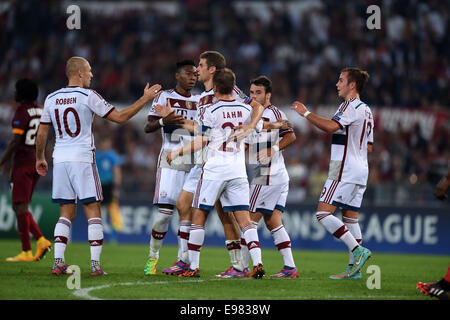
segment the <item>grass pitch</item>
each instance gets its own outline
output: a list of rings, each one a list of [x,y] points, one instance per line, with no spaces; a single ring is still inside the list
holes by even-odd
[[[65,256],[67,263],[79,266],[81,270],[80,289],[69,289],[67,285],[68,275],[56,276],[51,274],[53,259],[53,252],[48,253],[44,260],[29,263],[19,262],[6,262],[4,258],[16,255],[20,250],[19,240],[0,240],[0,299],[13,300],[17,299],[64,300],[90,299],[151,300],[351,300],[359,299],[368,300],[430,300],[415,288],[416,281],[433,282],[442,278],[448,268],[450,256],[393,254],[374,253],[364,267],[362,280],[330,280],[327,276],[344,271],[348,262],[348,255],[346,251],[293,250],[294,258],[301,277],[294,279],[272,279],[268,276],[279,271],[283,265],[281,257],[275,248],[263,248],[262,253],[266,274],[265,278],[260,280],[248,279],[215,279],[213,275],[224,271],[229,265],[229,258],[225,247],[213,247],[206,245],[202,248],[200,264],[201,277],[192,279],[163,275],[160,270],[169,266],[175,262],[177,247],[166,245],[161,249],[157,276],[144,276],[143,271],[148,252],[148,245],[115,244],[104,244],[102,255],[102,267],[109,275],[96,278],[89,275],[90,252],[88,243],[72,243],[68,245]],[[373,274],[367,273],[369,265],[377,265],[380,269],[380,289],[369,289],[367,285],[368,280]]]

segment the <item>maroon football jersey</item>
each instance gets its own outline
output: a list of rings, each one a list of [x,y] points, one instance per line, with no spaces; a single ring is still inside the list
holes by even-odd
[[[40,119],[42,112],[42,108],[34,103],[29,104],[23,104],[19,105],[12,120],[13,133],[18,134],[22,136],[20,143],[16,150],[14,158],[13,167],[24,166],[34,166],[36,161],[35,146],[37,131],[40,123]]]

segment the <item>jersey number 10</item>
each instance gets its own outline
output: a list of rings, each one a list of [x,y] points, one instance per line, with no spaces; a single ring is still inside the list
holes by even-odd
[[[79,135],[81,130],[80,120],[79,116],[77,112],[74,108],[70,107],[66,109],[65,108],[62,118],[65,132],[71,137],[73,138]],[[61,138],[62,140],[63,134],[61,126],[61,121],[59,113],[59,109],[55,109],[55,116],[59,138]],[[68,115],[69,113],[73,113],[73,114],[75,121],[76,126],[75,131],[71,131],[68,124]]]

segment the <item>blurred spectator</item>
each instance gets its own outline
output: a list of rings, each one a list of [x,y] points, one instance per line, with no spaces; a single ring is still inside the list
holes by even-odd
[[[357,65],[370,73],[369,83],[361,98],[372,107],[380,109],[403,107],[447,111],[450,104],[448,85],[450,77],[449,48],[446,36],[450,26],[448,1],[381,1],[339,2],[329,0],[276,2],[252,1],[208,1],[204,0],[149,2],[132,2],[128,9],[114,1],[85,1],[80,4],[82,13],[81,30],[66,30],[65,2],[29,0],[2,2],[0,8],[0,103],[10,103],[13,99],[13,85],[17,79],[26,76],[33,78],[39,85],[41,94],[38,100],[41,104],[48,93],[65,85],[65,62],[71,55],[80,55],[89,59],[95,67],[92,87],[99,89],[108,101],[125,104],[140,95],[144,82],[160,83],[166,88],[173,87],[174,62],[185,58],[196,59],[203,50],[219,50],[226,56],[228,66],[235,71],[239,88],[248,93],[250,79],[263,73],[273,80],[273,104],[286,109],[296,98],[306,102],[311,108],[327,105],[337,107],[339,101],[336,93],[334,76],[345,66]],[[420,126],[394,133],[388,130],[376,128],[374,152],[370,157],[368,204],[405,203],[426,201],[426,192],[415,194],[419,186],[426,188],[446,172],[450,157],[449,121],[439,124],[432,138],[425,136]],[[123,160],[123,196],[148,198],[153,192],[155,171],[161,141],[159,136],[151,141],[143,135],[144,122],[138,121],[119,126],[96,119],[96,136],[106,134],[112,137],[114,146]],[[330,140],[326,135],[316,130],[297,128],[296,147],[286,149],[285,157],[291,177],[291,199],[316,202],[327,174]],[[381,6],[382,30],[367,30],[366,25],[366,9],[371,3]],[[8,136],[1,126],[9,126],[0,112],[0,149],[4,149]],[[42,182],[37,186],[48,190],[50,183]]]

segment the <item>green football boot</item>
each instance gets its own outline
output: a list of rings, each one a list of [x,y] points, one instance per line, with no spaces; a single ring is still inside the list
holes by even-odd
[[[357,272],[354,276],[350,277],[349,278],[349,274],[351,270],[353,267],[353,265],[349,265],[344,272],[334,275],[329,276],[330,279],[337,280],[357,280],[362,279],[362,276],[361,271]]]
[[[147,261],[146,265],[144,269],[144,274],[147,275],[155,275],[156,273],[156,268],[158,261],[158,259],[156,258],[152,258],[150,257]]]
[[[362,268],[366,262],[371,256],[371,251],[365,247],[359,246],[353,251],[354,260],[354,264],[352,268],[349,273],[349,277],[352,277],[356,275]]]

